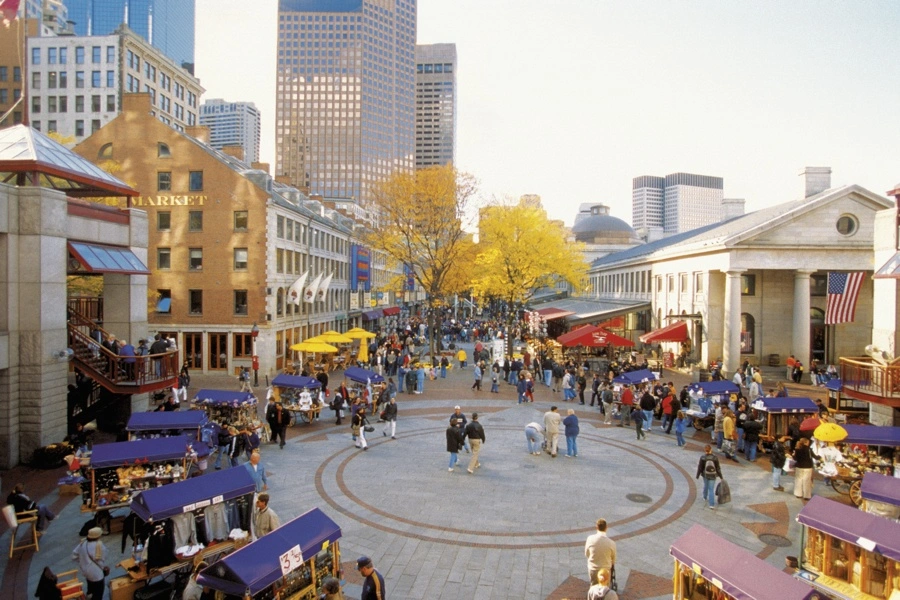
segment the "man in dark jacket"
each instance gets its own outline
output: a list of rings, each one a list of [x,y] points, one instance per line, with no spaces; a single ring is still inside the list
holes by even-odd
[[[280,448],[283,449],[285,442],[285,430],[290,422],[290,414],[285,410],[280,402],[276,402],[267,409],[266,419],[270,426],[272,434],[271,442],[274,443],[280,438]]]
[[[772,485],[774,490],[779,491],[785,491],[781,484],[781,474],[786,461],[786,454],[785,443],[790,440],[790,436],[783,436],[782,438],[776,439],[773,445],[770,456],[770,461],[772,469]]]
[[[697,470],[696,478],[703,477],[704,484],[703,497],[707,499],[708,503],[708,508],[715,509],[716,501],[715,491],[717,478],[722,478],[722,475],[718,458],[712,454],[712,446],[707,444],[704,448],[705,452],[700,458]]]
[[[756,409],[752,409],[750,417],[743,422],[745,457],[750,462],[755,462],[757,453],[757,449],[759,438],[763,425],[758,419],[759,417]]]
[[[481,465],[479,461],[479,455],[482,444],[486,441],[484,429],[478,421],[478,413],[473,411],[472,420],[465,426],[464,435],[471,446],[472,455],[467,470],[472,475],[475,469],[479,468]]]
[[[454,411],[450,417],[451,420],[456,419],[456,420],[461,431],[464,431],[466,427],[468,421],[464,413],[461,412],[461,407],[457,405],[454,407]],[[467,453],[471,451],[470,450],[468,442],[464,440],[463,446]]]
[[[360,573],[364,578],[360,600],[386,600],[384,578],[374,567],[370,558],[364,556],[357,559],[357,567]]]
[[[446,436],[446,449],[450,456],[448,472],[453,472],[458,460],[458,453],[464,442],[464,436],[459,423],[456,418],[451,418],[449,425],[445,432]]]
[[[656,400],[646,387],[645,387],[639,402],[639,406],[644,414],[644,418],[643,427],[644,431],[650,431],[653,419],[653,413],[656,406]]]

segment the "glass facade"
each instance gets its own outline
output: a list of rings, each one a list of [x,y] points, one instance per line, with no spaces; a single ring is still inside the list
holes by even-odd
[[[350,197],[366,203],[372,184],[398,169],[411,172],[415,165],[415,68],[416,0],[398,0],[388,3],[378,0],[279,0],[276,100],[276,174],[288,176],[293,185],[310,193],[331,197]]]
[[[457,58],[455,44],[417,45],[416,52],[416,168],[455,163],[456,119],[456,64]]]
[[[190,65],[189,71],[193,73],[195,32],[195,0],[66,0],[68,11],[68,18],[74,22],[75,36],[94,35],[107,35],[112,33],[123,23],[179,65]]]

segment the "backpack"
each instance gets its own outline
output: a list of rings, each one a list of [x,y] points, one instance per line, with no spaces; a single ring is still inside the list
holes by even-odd
[[[708,456],[705,460],[704,471],[704,476],[709,479],[715,479],[717,476],[717,471],[715,462],[712,456]]]

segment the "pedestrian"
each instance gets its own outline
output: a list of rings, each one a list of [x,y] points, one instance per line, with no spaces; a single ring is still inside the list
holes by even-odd
[[[210,591],[205,587],[201,585],[197,582],[198,576],[202,570],[209,566],[206,562],[201,560],[193,569],[182,593],[182,600],[202,600],[208,596],[204,595]]]
[[[490,393],[499,393],[499,380],[500,368],[499,363],[497,358],[494,363],[491,369],[491,388]]]
[[[322,593],[321,600],[345,600],[340,584],[340,580],[330,576],[323,578],[322,580],[321,589]]]
[[[21,513],[27,511],[37,511],[37,519],[36,530],[40,536],[46,529],[50,521],[54,520],[56,516],[48,507],[42,504],[38,504],[25,494],[25,484],[20,482],[15,485],[13,491],[7,496],[7,504],[13,506],[16,513]]]
[[[561,418],[558,412],[558,406],[551,406],[550,410],[544,414],[544,423],[545,435],[547,443],[547,448],[552,457],[556,458],[557,452],[558,440],[561,422]]]
[[[678,413],[673,411],[673,404],[676,400],[673,392],[670,389],[666,394],[662,402],[662,407],[663,415],[660,429],[669,433],[676,414]]]
[[[267,479],[264,465],[260,462],[261,456],[258,450],[251,453],[249,461],[245,465],[245,466],[253,479],[255,484],[255,491],[258,493],[268,490]]]
[[[480,468],[481,464],[479,460],[479,456],[481,448],[486,439],[483,427],[478,421],[478,412],[473,412],[472,417],[472,421],[467,424],[464,430],[464,437],[470,443],[472,455],[467,470],[470,474],[474,474],[474,470]]]
[[[584,394],[587,386],[587,382],[584,373],[584,369],[579,370],[577,376],[575,380],[575,386],[576,390],[579,400],[580,405],[585,405],[585,399]]]
[[[357,569],[364,578],[360,600],[386,600],[384,588],[384,578],[374,567],[370,557],[364,556],[357,559]]]
[[[383,430],[383,436],[387,437],[389,428],[391,439],[396,439],[396,428],[397,412],[396,397],[392,396],[380,416],[385,423]]]
[[[643,411],[643,431],[650,431],[652,426],[653,418],[653,413],[656,407],[656,400],[647,387],[645,387],[639,402],[640,409]]]
[[[240,369],[238,379],[241,385],[240,390],[242,392],[248,392],[252,393],[253,390],[250,384],[250,376],[249,369],[242,366]]]
[[[759,420],[759,415],[757,409],[751,409],[749,416],[743,423],[745,458],[750,462],[755,462],[757,454],[759,440],[763,425]]]
[[[518,404],[522,404],[522,403],[527,401],[526,395],[527,391],[527,381],[524,377],[520,377],[517,382],[516,387],[518,399]]]
[[[589,579],[591,585],[598,583],[598,574],[601,569],[606,569],[611,571],[614,567],[616,560],[616,543],[607,536],[607,523],[605,519],[601,518],[596,521],[597,532],[589,536],[586,540],[584,554],[587,560],[587,564]]]
[[[460,429],[464,430],[467,425],[468,421],[464,413],[461,412],[461,407],[458,405],[454,407],[454,411],[449,418],[453,419],[455,418]],[[468,454],[470,450],[468,442],[464,440],[463,447]]]
[[[445,355],[440,358],[440,378],[446,378],[447,373],[447,369],[450,363],[448,357]]]
[[[568,402],[570,399],[574,399],[575,395],[574,386],[574,376],[568,369],[563,376],[562,381],[562,386],[564,402]]]
[[[814,465],[813,460],[814,454],[810,446],[810,442],[808,438],[800,438],[793,453],[793,457],[795,461],[794,470],[794,497],[802,498],[805,502],[811,498],[813,486],[813,469]]]
[[[464,349],[460,348],[457,353],[457,358],[459,365],[460,369],[464,369],[466,365],[467,355]]]
[[[425,372],[424,364],[420,364],[416,372],[416,387],[415,394],[421,394],[424,392]]]
[[[787,435],[775,440],[770,455],[770,461],[772,472],[772,486],[775,491],[785,491],[781,484],[781,479],[782,471],[786,461],[786,454],[785,443],[790,439]]]
[[[696,478],[703,477],[704,485],[702,497],[706,499],[708,503],[708,508],[715,509],[716,501],[715,489],[717,478],[722,478],[722,475],[718,458],[712,454],[712,449],[711,445],[707,444],[704,449],[704,454],[701,456],[698,464]]]
[[[525,428],[525,432],[528,450],[531,455],[541,455],[541,447],[544,436],[544,429],[538,422],[530,422]]]
[[[602,386],[600,394],[601,405],[604,412],[604,424],[612,424],[614,395],[608,384],[604,383]]]
[[[637,439],[638,440],[646,438],[645,430],[643,428],[643,422],[646,414],[637,406],[633,406],[631,414],[631,419],[634,423]]]
[[[285,445],[285,432],[287,427],[290,423],[290,415],[288,411],[283,408],[282,403],[277,401],[267,409],[266,417],[272,433],[271,443],[276,443],[280,440],[279,444],[282,449]]]
[[[365,427],[367,426],[366,409],[364,405],[356,409],[351,422],[351,428],[355,438],[355,447],[367,451],[368,447],[367,441],[365,437]]]
[[[464,438],[459,426],[459,421],[455,418],[451,418],[448,428],[446,430],[446,449],[450,454],[449,465],[448,472],[453,472],[458,460],[458,453],[463,444]]]
[[[677,418],[675,420],[675,425],[676,441],[678,446],[681,447],[687,446],[683,436],[684,432],[686,431],[689,419],[685,415],[683,411],[679,410],[677,414]]]
[[[471,389],[474,390],[481,391],[481,387],[483,374],[483,363],[475,362],[473,371],[474,377],[474,382]]]
[[[631,426],[631,416],[634,403],[634,395],[630,385],[625,385],[622,390],[620,398],[621,405],[620,412],[620,422],[618,426],[621,427]]]
[[[714,420],[713,436],[716,443],[717,449],[721,450],[724,442],[723,426],[724,418],[724,410],[727,405],[724,400],[716,405]]]
[[[600,569],[597,576],[598,582],[589,588],[587,596],[587,600],[620,600],[616,591],[611,589],[611,572],[607,569]]]
[[[87,581],[87,593],[91,600],[102,600],[105,592],[105,579],[111,569],[106,563],[108,556],[108,551],[104,544],[100,541],[103,531],[100,527],[92,527],[87,533],[87,537],[73,550],[72,559],[78,562],[80,571]]]
[[[567,409],[567,416],[563,419],[564,433],[566,438],[567,448],[566,457],[572,458],[577,457],[577,446],[576,439],[579,433],[579,423],[578,418],[575,414],[574,409]]]
[[[276,529],[280,526],[280,520],[276,513],[268,506],[270,498],[268,493],[264,492],[258,495],[253,513],[253,519],[255,538],[258,539]]]
[[[722,448],[723,452],[728,459],[739,462],[735,454],[736,427],[733,412],[726,407],[723,411],[723,443]]]
[[[600,392],[601,386],[601,382],[599,372],[594,372],[591,385],[592,393],[590,406],[592,407],[596,404],[602,408]]]

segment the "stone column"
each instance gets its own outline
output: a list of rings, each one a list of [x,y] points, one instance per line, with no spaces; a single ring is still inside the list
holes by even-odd
[[[741,330],[740,318],[741,314],[741,275],[746,271],[742,269],[731,269],[726,272],[723,325],[723,351],[722,355],[724,376],[730,377],[740,366]]]
[[[800,269],[795,271],[794,288],[793,317],[792,342],[792,354],[808,368],[811,354],[810,343],[810,277],[814,270],[806,270]]]

